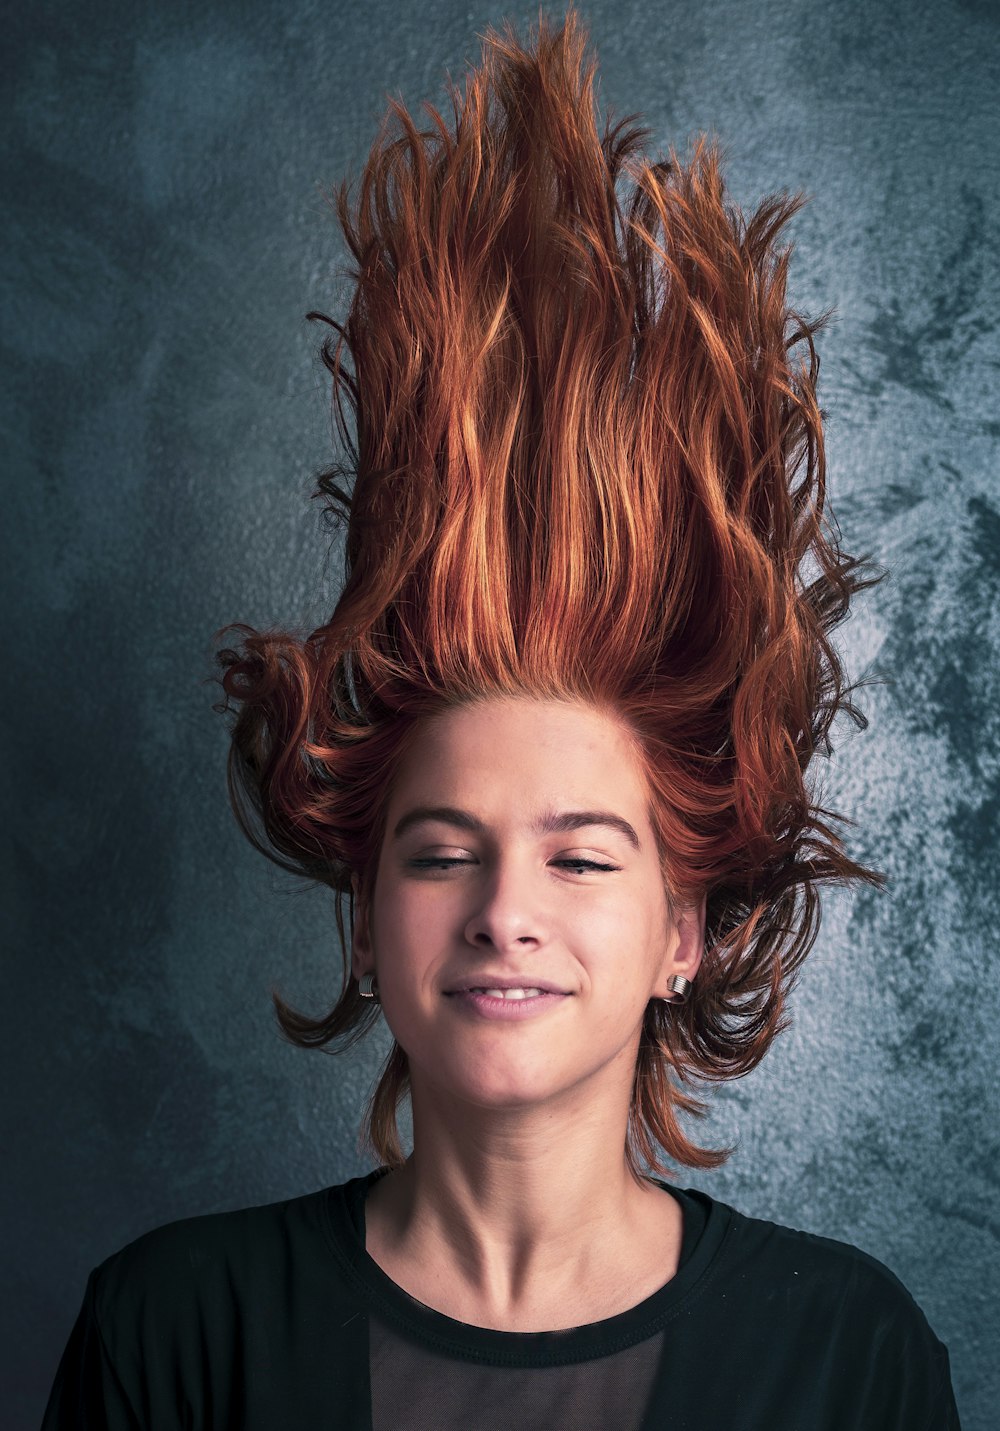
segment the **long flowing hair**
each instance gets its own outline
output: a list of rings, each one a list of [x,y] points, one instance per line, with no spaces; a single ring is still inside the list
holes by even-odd
[[[842,549],[828,510],[815,335],[830,313],[809,321],[785,303],[789,248],[778,239],[805,196],[771,193],[747,215],[727,199],[718,142],[698,134],[687,157],[641,158],[647,128],[594,121],[594,61],[573,5],[556,29],[540,13],[536,45],[490,29],[464,94],[448,79],[453,125],[425,100],[431,126],[420,131],[400,100],[391,99],[352,202],[347,179],[335,193],[335,210],[356,266],[347,321],[310,313],[332,330],[322,344],[338,428],[351,460],[321,473],[316,494],[346,533],[343,588],[330,619],[306,636],[239,625],[218,658],[231,726],[230,797],[247,838],[279,865],[346,896],[354,930],[353,872],[360,901],[370,901],[394,775],[422,719],[464,703],[512,694],[585,701],[614,714],[631,734],[645,773],[668,903],[707,900],[706,953],[686,1004],[649,1003],[635,1073],[625,1151],[631,1171],[718,1167],[733,1150],[701,1148],[684,1133],[679,1115],[706,1116],[692,1082],[736,1079],[752,1071],[789,1020],[785,1002],[819,930],[821,884],[886,881],[848,856],[835,826],[852,822],[819,804],[805,774],[815,754],[831,754],[831,726],[840,711],[864,728],[831,636],[856,592],[882,578]],[[271,992],[282,1034],[296,1045],[342,1052],[371,1029],[379,1010],[357,992],[338,898],[343,984],[330,1011],[311,1018]],[[407,1053],[394,1042],[366,1111],[361,1136],[383,1165],[403,1162],[396,1112],[410,1085]]]

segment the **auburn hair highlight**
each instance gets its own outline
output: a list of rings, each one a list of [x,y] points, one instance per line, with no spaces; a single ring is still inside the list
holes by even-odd
[[[789,1022],[786,1001],[819,930],[821,885],[886,881],[848,855],[835,825],[853,823],[818,803],[805,776],[815,754],[831,754],[831,726],[840,712],[865,728],[831,637],[857,591],[882,579],[843,550],[828,510],[815,335],[830,313],[809,321],[786,304],[789,247],[778,241],[805,196],[772,193],[746,214],[727,199],[718,143],[698,134],[688,157],[642,158],[648,128],[594,120],[594,59],[572,4],[557,29],[539,13],[537,44],[521,45],[510,22],[484,36],[482,64],[467,76],[464,97],[449,79],[452,123],[425,100],[431,127],[420,130],[402,103],[392,98],[352,199],[345,179],[334,206],[355,264],[346,321],[309,313],[332,330],[322,344],[338,429],[351,460],[321,473],[316,494],[346,532],[343,588],[330,619],[306,636],[234,625],[239,641],[218,653],[231,729],[228,787],[246,836],[279,866],[347,895],[353,934],[355,899],[370,901],[394,775],[422,720],[460,704],[503,695],[586,701],[621,721],[645,773],[665,886],[671,905],[707,898],[706,952],[686,1003],[648,1006],[634,1078],[625,1153],[633,1174],[720,1166],[733,1150],[698,1147],[682,1129],[680,1114],[705,1117],[691,1084],[746,1076]],[[340,1052],[370,1031],[379,1010],[359,995],[338,898],[343,987],[330,1011],[310,1018],[271,991],[281,1033],[296,1045]],[[404,1161],[395,1116],[410,1084],[407,1055],[394,1041],[365,1114],[361,1137],[383,1165]]]

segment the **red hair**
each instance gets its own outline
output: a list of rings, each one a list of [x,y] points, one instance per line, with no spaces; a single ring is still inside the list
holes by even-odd
[[[705,1114],[685,1084],[747,1075],[787,1023],[786,998],[819,930],[819,885],[885,879],[849,858],[832,822],[850,822],[817,804],[804,776],[815,753],[831,753],[830,728],[839,711],[865,727],[830,637],[856,591],[881,579],[841,550],[828,518],[815,334],[828,315],[810,322],[785,305],[789,249],[776,241],[804,196],[769,195],[747,216],[726,200],[717,145],[699,135],[689,160],[632,161],[648,130],[621,122],[598,135],[585,34],[572,7],[554,32],[541,17],[535,50],[490,29],[463,98],[449,81],[454,127],[425,101],[433,127],[420,132],[401,103],[392,99],[352,204],[344,181],[335,207],[355,264],[350,312],[323,344],[338,425],[353,461],[322,474],[318,492],[346,528],[344,589],[329,620],[306,637],[239,626],[240,647],[219,652],[227,709],[234,712],[229,771],[233,805],[248,837],[275,862],[350,897],[352,871],[370,900],[395,770],[422,718],[464,702],[508,694],[584,700],[617,717],[630,732],[650,785],[650,810],[670,902],[707,900],[706,954],[686,1004],[649,1004],[637,1063],[626,1149],[629,1165],[672,1175],[661,1153],[688,1167],[718,1167],[732,1151],[698,1148],[682,1131],[677,1113]],[[283,1034],[302,1047],[350,1046],[378,1017],[352,980],[339,900],[344,984],[331,1011],[311,1019],[272,995]],[[409,1084],[406,1054],[395,1043],[365,1117],[365,1135],[382,1164],[402,1161],[395,1111]],[[356,444],[344,419],[344,394],[354,417]]]

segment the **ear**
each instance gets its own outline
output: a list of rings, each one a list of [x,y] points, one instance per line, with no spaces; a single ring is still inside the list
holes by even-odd
[[[706,896],[703,895],[695,905],[679,908],[674,913],[666,950],[659,977],[653,996],[673,1000],[677,996],[667,988],[670,977],[680,974],[693,983],[701,963],[705,945],[706,909]]]
[[[374,972],[374,965],[372,956],[368,916],[368,911],[359,900],[359,887],[360,883],[358,873],[351,873],[351,884],[354,897],[354,920],[351,947],[351,966],[354,977],[359,980],[364,973]]]

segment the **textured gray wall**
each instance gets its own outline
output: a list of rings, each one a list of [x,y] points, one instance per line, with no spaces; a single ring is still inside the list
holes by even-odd
[[[3,99],[9,133],[3,295],[4,517],[9,808],[4,821],[6,1170],[2,1191],[10,1314],[3,1346],[3,1426],[34,1427],[91,1266],[143,1230],[174,1217],[291,1196],[363,1171],[354,1130],[385,1041],[342,1062],[287,1048],[274,1032],[267,991],[272,979],[308,1007],[327,999],[337,970],[330,898],[294,888],[242,843],[225,803],[223,723],[211,710],[212,631],[227,621],[312,623],[331,603],[339,567],[306,496],[331,447],[326,388],[306,310],[342,311],[341,246],[321,192],[362,162],[388,92],[444,102],[443,76],[479,59],[477,33],[509,14],[524,31],[535,9],[432,0],[410,19],[399,4],[261,0],[225,5],[82,3],[7,7]],[[964,1431],[993,1428],[998,1386],[998,756],[1000,522],[996,451],[998,136],[998,7],[987,0],[851,3],[594,0],[582,9],[600,59],[601,103],[647,116],[653,149],[707,127],[727,143],[732,192],[744,204],[779,186],[815,195],[794,223],[793,300],[813,314],[834,303],[840,316],[820,339],[834,506],[849,550],[871,549],[894,576],[863,601],[841,635],[852,673],[890,676],[863,697],[872,724],[823,768],[827,798],[858,820],[851,847],[891,873],[887,894],[830,897],[822,934],[797,992],[795,1025],[755,1075],[714,1095],[716,1137],[741,1143],[724,1171],[681,1177],[752,1213],[858,1243],[901,1275],[950,1349]]]

